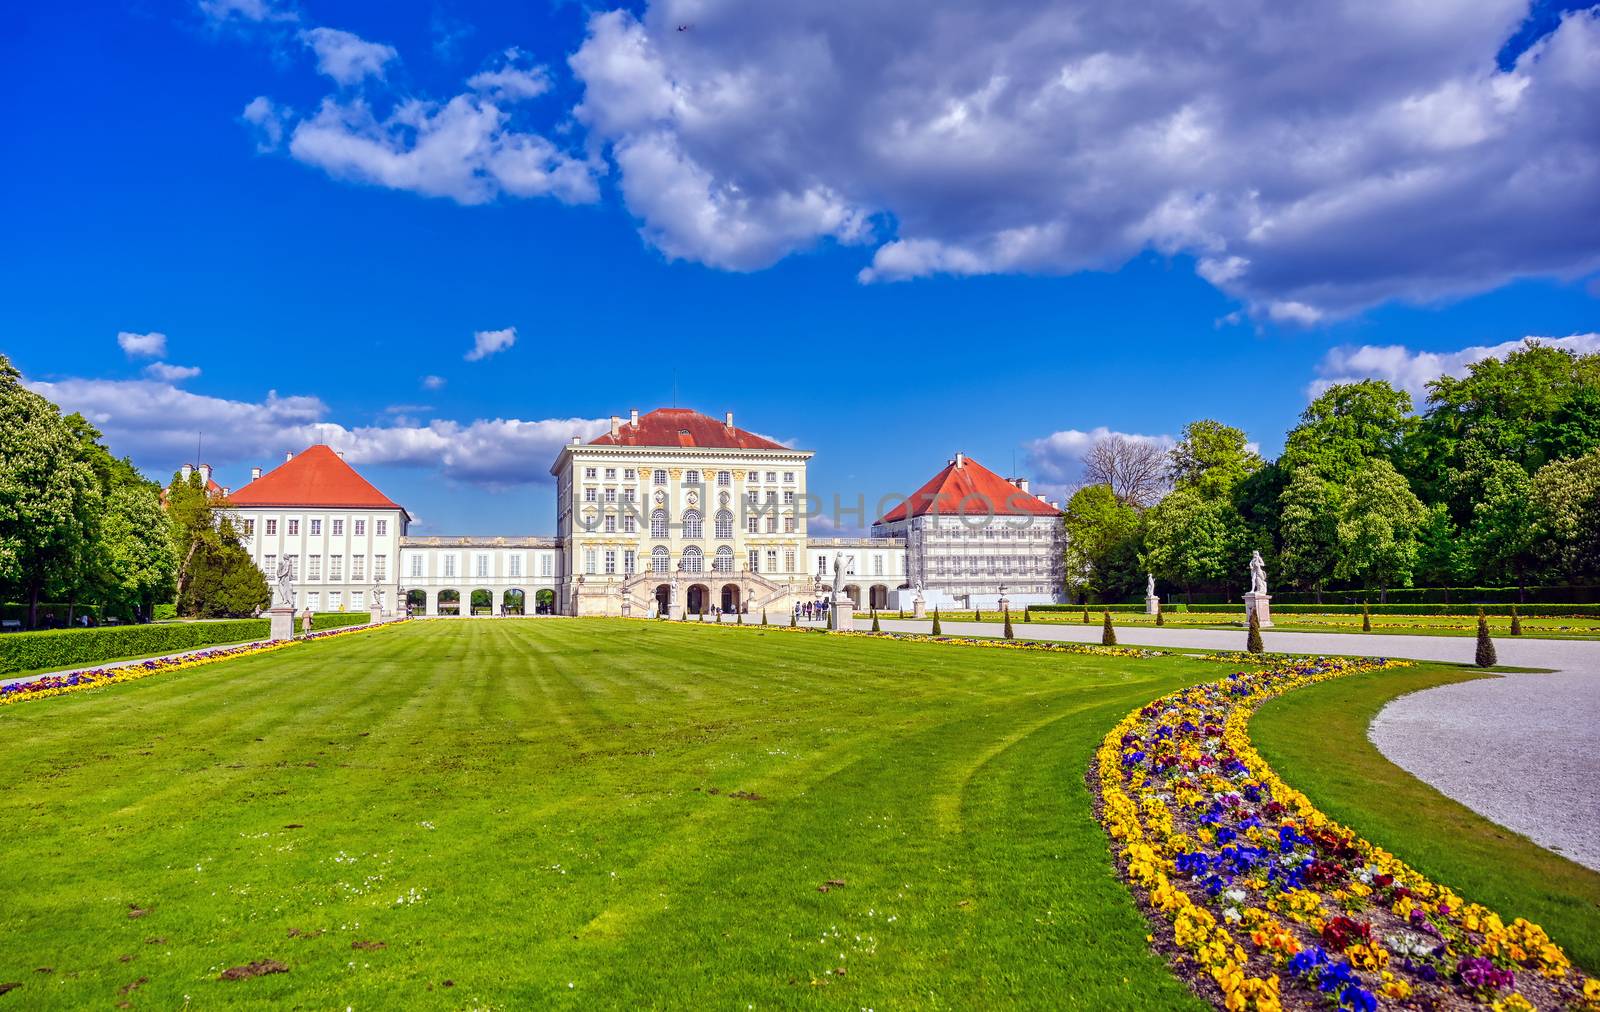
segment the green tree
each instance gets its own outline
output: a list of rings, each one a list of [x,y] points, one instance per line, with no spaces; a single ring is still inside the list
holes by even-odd
[[[1429,505],[1418,534],[1418,552],[1415,580],[1421,586],[1452,586],[1470,578],[1471,560],[1459,529],[1452,519],[1447,504],[1437,502]]]
[[[101,506],[100,486],[92,469],[82,456],[78,436],[52,403],[22,386],[20,373],[0,354],[0,587],[7,597],[18,594],[29,603],[28,625],[37,625],[40,596],[50,582],[72,579],[76,567],[93,554]]]
[[[1326,581],[1332,574],[1340,551],[1339,534],[1342,488],[1324,478],[1317,466],[1305,466],[1296,469],[1281,497],[1279,567],[1282,579],[1291,585],[1309,588],[1316,592],[1318,604]]]
[[[1288,433],[1279,464],[1291,472],[1310,467],[1317,469],[1324,479],[1337,484],[1345,483],[1364,459],[1378,457],[1399,465],[1408,437],[1416,425],[1410,395],[1376,379],[1330,386],[1303,411],[1298,425]]]
[[[1063,519],[1066,543],[1065,558],[1068,580],[1098,600],[1107,601],[1124,595],[1139,578],[1140,518],[1138,509],[1121,501],[1107,485],[1091,485],[1078,490],[1068,501]]]
[[[1475,489],[1466,540],[1469,552],[1481,580],[1486,584],[1514,583],[1520,588],[1527,584],[1530,569],[1535,563],[1536,536],[1530,499],[1531,478],[1515,461],[1505,458],[1486,458],[1475,454],[1468,481]]]
[[[1388,587],[1410,585],[1417,556],[1417,535],[1426,511],[1401,474],[1386,460],[1373,458],[1364,462],[1352,475],[1345,488],[1338,526],[1339,555],[1334,570],[1335,577],[1359,581],[1380,591],[1380,601],[1385,599]]]
[[[1539,537],[1539,547],[1548,565],[1564,579],[1573,582],[1600,578],[1600,448],[1579,457],[1553,461],[1535,474],[1530,487],[1530,505]]]
[[[1250,533],[1230,500],[1207,498],[1196,488],[1185,486],[1175,490],[1146,514],[1146,560],[1151,571],[1161,579],[1181,586],[1189,596],[1197,586],[1211,585],[1229,586],[1236,575],[1245,572],[1249,551]]]
[[[1169,452],[1170,478],[1176,488],[1189,488],[1208,498],[1228,497],[1239,483],[1262,467],[1264,462],[1258,453],[1249,448],[1246,436],[1242,430],[1211,419],[1193,421],[1185,427],[1183,438]]]
[[[240,545],[232,513],[227,510],[225,500],[211,495],[198,472],[191,472],[187,478],[175,473],[167,489],[167,510],[174,550],[177,605],[180,614],[197,617],[220,617],[252,614],[270,604],[270,593],[264,576]]]

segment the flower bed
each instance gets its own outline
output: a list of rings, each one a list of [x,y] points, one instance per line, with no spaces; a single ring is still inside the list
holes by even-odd
[[[101,686],[121,683],[234,658],[288,648],[308,641],[355,634],[401,622],[406,619],[395,619],[387,622],[360,626],[346,626],[310,634],[294,640],[276,641],[204,650],[178,657],[129,662],[65,675],[42,676],[31,680],[0,686],[0,705],[54,696]]]
[[[1577,1008],[1600,1009],[1600,982],[1582,977],[1539,927],[1519,918],[1508,924],[1492,911],[1463,899],[1327,817],[1275,775],[1248,742],[1248,718],[1266,699],[1315,681],[1402,665],[1403,661],[1311,659],[1284,661],[1164,696],[1123,719],[1103,740],[1090,777],[1100,793],[1100,818],[1118,848],[1118,864],[1159,927],[1150,938],[1207,999],[1226,1009],[1331,1008]]]

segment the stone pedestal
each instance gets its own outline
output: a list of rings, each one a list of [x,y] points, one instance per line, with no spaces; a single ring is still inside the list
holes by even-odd
[[[923,619],[927,618],[925,599],[920,595],[913,599],[913,613],[912,618],[917,619]]]
[[[622,597],[621,606],[621,615],[624,617],[631,617],[632,609],[632,594],[626,594]]]
[[[1158,614],[1160,607],[1160,597],[1155,595],[1146,596],[1146,614],[1151,616]]]
[[[1009,611],[1010,605],[1009,598],[1005,596],[1001,596],[998,600],[997,605],[999,611],[1003,614]]]
[[[291,607],[274,607],[269,611],[270,629],[270,638],[274,640],[286,640],[294,638],[295,630],[295,610]]]
[[[829,628],[834,631],[848,632],[854,630],[854,605],[848,595],[841,592],[836,594],[829,612]]]
[[[1245,623],[1248,627],[1249,617],[1253,610],[1256,615],[1260,628],[1268,628],[1272,626],[1270,607],[1270,595],[1251,592],[1244,595],[1245,611]]]

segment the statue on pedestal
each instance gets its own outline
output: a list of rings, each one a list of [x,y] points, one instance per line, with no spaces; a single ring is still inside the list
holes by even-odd
[[[1147,573],[1147,586],[1146,597],[1147,599],[1155,597],[1155,582],[1152,573]]]
[[[1251,594],[1264,595],[1268,593],[1263,559],[1259,550],[1254,550],[1249,565],[1249,569],[1251,580]]]
[[[854,555],[847,556],[841,552],[836,552],[835,557],[832,590],[836,598],[843,593],[843,582],[848,568],[854,564]]]
[[[273,604],[274,608],[294,608],[293,561],[292,556],[284,556],[279,562],[276,574],[276,591]]]

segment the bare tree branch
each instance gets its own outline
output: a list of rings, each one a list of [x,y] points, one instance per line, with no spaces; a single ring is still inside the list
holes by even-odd
[[[1154,442],[1132,439],[1120,434],[1113,434],[1097,441],[1083,457],[1083,475],[1085,484],[1107,484],[1120,501],[1142,508],[1155,504],[1170,487],[1168,476],[1169,458],[1166,450]]]

